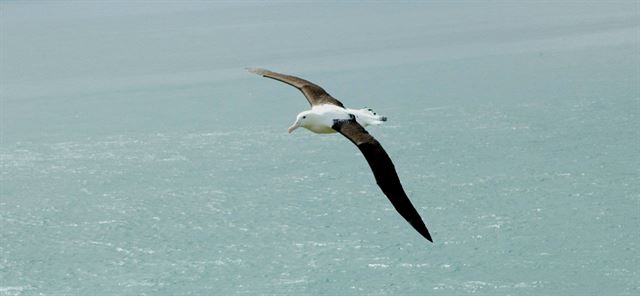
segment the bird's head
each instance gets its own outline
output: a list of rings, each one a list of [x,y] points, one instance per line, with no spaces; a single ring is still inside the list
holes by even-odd
[[[297,115],[296,120],[292,126],[288,128],[288,132],[291,133],[296,129],[300,127],[306,127],[308,121],[311,114],[311,112],[307,111],[303,111]]]

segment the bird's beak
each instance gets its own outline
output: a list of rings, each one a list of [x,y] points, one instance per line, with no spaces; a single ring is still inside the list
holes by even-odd
[[[288,128],[288,133],[291,133],[296,129],[300,127],[300,124],[298,122],[294,123],[291,127]]]

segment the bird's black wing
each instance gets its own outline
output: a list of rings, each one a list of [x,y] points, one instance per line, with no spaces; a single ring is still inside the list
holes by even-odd
[[[397,211],[423,236],[428,240],[432,242],[432,238],[427,228],[421,218],[404,191],[394,166],[390,158],[378,141],[372,136],[359,124],[353,119],[349,120],[336,120],[332,128],[340,133],[354,143],[360,150],[366,159],[372,170],[377,183],[383,192],[388,198]]]
[[[274,72],[268,70],[257,68],[252,68],[247,70],[259,75],[286,83],[299,89],[304,94],[311,106],[326,104],[332,104],[344,108],[344,105],[339,101],[327,93],[324,89],[317,85],[306,80],[297,77]]]

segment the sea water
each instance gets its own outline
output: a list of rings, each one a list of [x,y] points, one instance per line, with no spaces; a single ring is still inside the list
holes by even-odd
[[[48,2],[0,1],[1,172],[0,177],[0,295],[233,295],[237,294],[352,295],[638,295],[640,287],[640,171],[640,9],[637,2],[421,2],[395,3],[133,2]],[[390,119],[384,126],[368,128],[391,156],[408,195],[430,229],[435,243],[428,243],[401,218],[377,186],[367,164],[355,146],[339,135],[315,135],[301,129],[289,135],[286,131],[298,112],[309,108],[301,93],[289,86],[245,72],[244,67],[262,67],[311,79],[351,108],[369,107]]]

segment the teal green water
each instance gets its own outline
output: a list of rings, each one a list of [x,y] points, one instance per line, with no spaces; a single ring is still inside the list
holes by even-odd
[[[640,289],[640,174],[640,9],[636,2],[547,4],[494,2],[401,4],[288,4],[175,2],[155,3],[28,3],[0,2],[1,159],[0,192],[0,295],[233,295],[238,294],[351,295],[636,295]],[[369,129],[391,155],[406,190],[432,232],[435,244],[426,243],[395,211],[377,187],[363,157],[350,142],[338,135],[315,135],[302,130],[289,135],[285,130],[308,104],[296,89],[243,71],[249,65],[300,75],[320,84],[351,108],[370,107],[390,118],[385,125]]]

